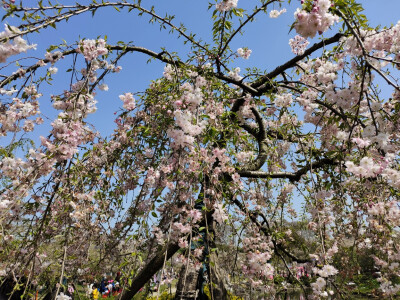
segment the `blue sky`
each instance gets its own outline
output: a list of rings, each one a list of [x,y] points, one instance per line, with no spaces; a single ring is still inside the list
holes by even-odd
[[[37,51],[30,51],[29,55],[42,58],[47,47],[52,44],[61,44],[63,39],[68,43],[72,44],[82,38],[92,39],[107,35],[109,44],[114,44],[119,41],[131,41],[137,46],[141,46],[157,52],[164,46],[170,52],[174,51],[178,52],[183,60],[190,49],[183,45],[183,38],[177,39],[177,34],[170,34],[166,31],[160,31],[159,26],[148,24],[148,16],[138,17],[134,10],[129,14],[125,11],[118,12],[111,7],[97,11],[96,15],[92,18],[90,13],[71,18],[68,22],[59,23],[56,30],[49,28],[38,34],[34,33],[28,36],[29,41],[38,45]],[[289,32],[289,26],[294,22],[293,13],[300,5],[300,1],[293,0],[291,5],[283,5],[288,11],[277,19],[272,19],[265,15],[260,15],[255,22],[248,25],[243,36],[236,36],[231,45],[234,50],[240,47],[249,47],[253,52],[249,60],[238,59],[232,66],[249,67],[257,67],[261,69],[270,70],[293,57],[287,40],[295,35],[295,31]],[[157,62],[147,63],[148,57],[142,54],[131,54],[123,58],[119,64],[124,68],[120,74],[111,74],[105,81],[111,89],[107,92],[97,91],[98,111],[89,117],[89,121],[93,123],[102,134],[110,134],[115,126],[113,122],[115,117],[113,113],[121,107],[121,102],[117,96],[123,93],[144,91],[152,79],[162,76],[164,64]],[[147,8],[155,5],[156,12],[161,16],[168,14],[176,15],[175,24],[184,23],[187,29],[211,44],[212,12],[207,10],[208,1],[190,0],[143,0],[142,5]],[[395,24],[399,18],[400,0],[366,0],[361,1],[365,8],[365,13],[370,20],[371,26]],[[41,103],[41,111],[53,120],[57,112],[50,107],[49,94],[58,94],[68,87],[70,79],[63,71],[71,65],[73,58],[67,57],[58,65],[60,72],[54,76],[54,84],[43,89],[44,96],[40,99]],[[255,0],[238,0],[238,8],[251,9],[259,2]],[[40,134],[46,135],[49,126],[41,125]],[[9,18],[8,22],[12,25],[18,25],[20,20]],[[70,5],[73,1],[58,1]],[[32,5],[33,1],[24,1],[25,4]],[[326,32],[325,36],[330,37],[333,32]]]

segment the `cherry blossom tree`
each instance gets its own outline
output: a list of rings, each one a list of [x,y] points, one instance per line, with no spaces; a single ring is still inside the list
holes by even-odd
[[[205,299],[205,285],[213,299],[226,299],[231,284],[247,283],[260,293],[274,295],[282,289],[273,278],[284,269],[310,299],[337,295],[351,298],[346,285],[351,278],[347,266],[354,265],[359,253],[367,253],[379,272],[379,294],[387,298],[400,290],[397,278],[400,271],[399,229],[400,211],[398,204],[400,181],[399,148],[399,113],[400,23],[388,27],[370,28],[359,4],[352,0],[254,0],[253,10],[242,9],[239,0],[222,0],[206,5],[214,22],[211,41],[202,40],[183,25],[174,24],[174,16],[163,16],[140,0],[110,2],[93,0],[74,3],[67,1],[22,1],[2,0],[4,31],[0,33],[1,93],[0,120],[1,149],[0,232],[0,279],[11,284],[11,292],[28,297],[41,286],[48,287],[47,296],[67,299],[62,279],[102,274],[112,267],[123,271],[124,289],[121,299],[130,299],[157,273],[168,281],[170,260],[180,267],[176,299]],[[66,21],[72,24],[77,16],[97,12],[111,7],[118,13],[125,11],[156,24],[190,47],[191,51],[183,54],[157,49],[147,49],[128,42],[108,43],[106,37],[83,37],[72,44],[48,45],[48,52],[31,56],[36,46],[28,41],[35,34],[44,35]],[[258,49],[232,48],[232,41],[260,19],[278,18],[294,5],[298,7],[290,27],[297,35],[281,47],[292,47],[293,57],[267,72],[256,68],[241,70],[238,66],[240,59],[249,60]],[[129,66],[119,65],[121,58],[139,52],[165,65],[164,71],[156,74],[145,91],[131,90],[128,84],[117,100],[114,133],[102,136],[88,120],[96,111],[97,95],[108,90],[107,80]],[[289,267],[297,263],[312,265],[311,292]],[[219,264],[224,251],[221,241],[227,227],[237,255],[226,256],[231,270]],[[51,89],[52,78],[62,73],[67,79],[63,90]],[[50,101],[59,114],[51,120],[41,110],[43,103]],[[305,229],[314,247],[307,247],[307,239],[300,237]],[[46,123],[49,129],[45,135],[36,131]],[[305,219],[306,228],[290,225]],[[65,60],[73,66],[66,70]]]

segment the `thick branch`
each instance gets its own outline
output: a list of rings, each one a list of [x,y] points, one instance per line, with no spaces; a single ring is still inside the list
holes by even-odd
[[[257,89],[260,94],[264,93],[270,89],[270,81],[277,76],[286,70],[290,68],[295,66],[297,62],[301,61],[303,59],[314,52],[328,45],[339,41],[343,34],[339,33],[330,38],[323,40],[320,42],[315,44],[304,52],[302,55],[297,56],[280,66],[279,66],[269,73],[261,77],[251,84],[251,87]]]
[[[256,89],[244,82],[235,80],[232,78],[221,73],[215,73],[214,76],[226,82],[234,84],[238,86],[244,90],[245,91],[253,95],[258,95],[259,93]],[[244,98],[239,98],[242,99],[244,102]]]
[[[164,262],[166,251],[167,253],[167,260],[171,258],[180,248],[177,243],[173,243],[163,247],[162,250],[158,251],[155,255],[136,276],[133,280],[130,287],[122,294],[121,300],[131,300],[138,291],[151,279],[154,274],[162,268]]]
[[[257,136],[256,136],[259,141],[261,141],[265,139],[266,137],[266,133],[264,123],[262,118],[258,110],[253,107],[252,106],[251,111],[252,111],[254,115],[259,128],[259,130]]]
[[[249,125],[250,124],[243,123],[245,124],[240,124],[239,126],[244,129],[244,130],[250,134],[255,137],[257,136],[258,132],[257,128],[255,128]]]
[[[302,168],[295,172],[279,172],[271,173],[262,171],[258,171],[246,170],[238,171],[238,173],[241,177],[254,178],[281,178],[288,179],[291,181],[299,181],[302,175],[306,174],[309,170],[320,168],[327,165],[336,165],[339,163],[330,158],[324,158],[318,161],[308,164]]]
[[[256,159],[251,163],[248,169],[248,170],[253,171],[259,170],[264,164],[268,156],[267,152],[268,148],[266,134],[265,128],[262,117],[261,116],[257,110],[253,107],[251,109],[254,115],[259,128],[256,137],[258,144],[258,155]]]

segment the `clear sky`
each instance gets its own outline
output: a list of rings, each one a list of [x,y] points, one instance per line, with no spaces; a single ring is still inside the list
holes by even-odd
[[[38,34],[34,33],[28,36],[29,41],[38,45],[37,51],[30,51],[30,55],[37,57],[44,57],[45,50],[50,44],[61,44],[63,39],[71,44],[82,38],[93,39],[107,35],[109,44],[114,44],[119,41],[131,41],[137,46],[141,46],[157,52],[164,46],[170,52],[177,51],[184,61],[185,55],[190,50],[187,46],[183,46],[183,38],[177,39],[177,35],[160,30],[158,24],[150,25],[147,16],[139,17],[133,10],[130,14],[123,10],[119,13],[111,7],[98,11],[93,18],[90,13],[71,18],[68,22],[59,23],[56,30],[49,28]],[[236,38],[231,45],[234,50],[240,47],[248,47],[254,51],[249,60],[238,59],[232,66],[249,67],[257,67],[261,69],[269,70],[293,57],[287,40],[295,35],[295,31],[289,32],[289,26],[294,22],[293,13],[300,5],[300,1],[293,0],[290,6],[282,5],[288,11],[277,19],[272,19],[265,15],[260,15],[255,22],[247,26],[244,35]],[[149,84],[151,80],[162,76],[164,65],[158,62],[147,63],[148,57],[142,54],[132,54],[123,58],[119,64],[124,68],[120,74],[113,74],[107,78],[105,82],[110,88],[108,92],[98,91],[96,98],[99,102],[97,111],[89,119],[102,134],[110,134],[115,126],[113,122],[115,117],[114,113],[122,104],[118,97],[122,93],[143,91]],[[167,13],[177,16],[173,21],[178,25],[182,22],[190,32],[196,33],[197,37],[211,44],[212,11],[207,10],[208,1],[190,0],[143,0],[142,5],[148,9],[154,4],[156,12],[162,17]],[[372,27],[381,24],[387,26],[400,20],[400,0],[364,0],[365,13],[370,20]],[[53,85],[44,89],[44,95],[41,99],[41,110],[53,120],[57,112],[52,109],[49,99],[49,94],[58,94],[69,87],[70,79],[63,71],[62,65],[67,67],[71,65],[73,59],[69,57],[64,59],[59,68],[60,72],[55,75]],[[251,9],[259,2],[255,0],[238,0],[238,8]],[[48,134],[48,126],[42,124],[40,134],[44,135]],[[9,25],[18,25],[18,19],[8,19]],[[37,1],[26,0],[24,5],[30,5]],[[60,1],[60,3],[70,4],[74,1]],[[327,31],[324,35],[328,37],[334,33]]]

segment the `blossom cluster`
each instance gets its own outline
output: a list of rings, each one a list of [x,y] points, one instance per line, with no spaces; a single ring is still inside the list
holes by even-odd
[[[183,147],[191,147],[194,145],[195,137],[202,133],[208,123],[206,119],[202,120],[196,119],[195,114],[203,100],[201,88],[205,86],[207,82],[204,78],[193,72],[192,76],[195,77],[195,85],[186,82],[179,87],[182,93],[179,99],[175,100],[173,103],[175,110],[170,114],[174,116],[176,126],[168,128],[167,133],[170,138],[174,141],[172,147],[176,148]]]
[[[376,227],[375,225],[379,225],[374,223],[380,222],[378,221],[373,219],[379,219],[380,217],[384,217],[386,221],[390,224],[394,226],[399,226],[400,224],[400,210],[396,201],[384,202],[380,201],[376,203],[371,203],[368,207],[367,211],[370,216],[369,221],[372,225]]]
[[[168,64],[164,67],[164,71],[163,74],[166,79],[170,81],[174,80],[173,79],[174,74],[175,76],[175,71],[173,67],[169,64]]]
[[[277,94],[275,98],[275,102],[276,106],[281,107],[288,107],[292,102],[292,95],[288,93],[285,93],[281,94]]]
[[[279,11],[277,10],[272,10],[269,15],[271,19],[272,18],[277,18],[282,14],[286,12],[287,11],[285,8]]]
[[[243,78],[243,77],[239,75],[239,74],[241,70],[239,67],[236,67],[236,68],[228,73],[229,77],[230,77],[235,80],[237,81],[241,81]]]
[[[378,33],[376,30],[368,30],[361,29],[359,34],[362,41],[362,46],[359,42],[356,37],[352,36],[347,37],[343,38],[344,46],[348,54],[355,55],[360,55],[363,53],[363,49],[368,52],[375,51],[374,56],[385,59],[400,62],[400,57],[399,53],[400,49],[400,21],[394,26]],[[381,51],[394,54],[394,57],[388,56],[386,57]],[[385,64],[378,66],[381,67],[387,65],[387,61]]]
[[[317,272],[321,277],[325,277],[326,278],[330,276],[336,275],[338,272],[338,270],[334,267],[331,265],[324,265],[322,269],[317,270]]]
[[[40,117],[38,117],[34,120],[30,120],[27,118],[40,114],[39,105],[37,101],[23,101],[19,98],[14,98],[10,104],[3,106],[8,109],[0,114],[0,136],[6,136],[8,132],[18,132],[22,129],[27,132],[32,131],[35,124],[41,124],[44,120]],[[32,92],[31,96],[35,100],[40,96],[37,92],[34,86],[27,87],[26,93]],[[23,119],[25,124],[21,127],[20,123]]]
[[[8,57],[19,54],[19,53],[24,52],[31,49],[36,49],[36,45],[28,45],[26,41],[20,36],[13,36],[21,33],[21,31],[16,27],[5,24],[5,31],[0,33],[0,40],[5,38],[5,41],[1,43],[0,48],[0,63],[5,63]]]
[[[380,175],[385,167],[384,164],[375,162],[373,158],[369,157],[363,157],[360,162],[360,166],[356,166],[353,162],[349,161],[346,161],[345,165],[346,165],[348,171],[353,173],[354,175],[367,178],[374,177],[376,177],[379,173]]]
[[[57,61],[63,57],[63,55],[61,51],[56,51],[54,52],[46,52],[45,55],[45,60],[51,63],[51,64],[55,64]],[[47,64],[42,60],[40,60],[37,64],[40,66],[44,66]]]
[[[68,92],[64,93],[63,97],[53,96],[53,108],[60,110],[64,110],[59,117],[63,118],[67,117],[73,120],[85,118],[89,114],[93,113],[97,110],[96,105],[97,101],[92,94],[83,94],[83,86],[80,85],[85,83],[82,81],[77,82],[75,86],[73,84],[73,89],[76,89],[72,93]]]
[[[300,35],[296,35],[294,38],[289,40],[289,44],[293,53],[296,55],[300,55],[304,54],[305,50],[309,44],[309,41],[301,36]]]
[[[313,283],[311,283],[311,286],[316,297],[321,298],[327,298],[330,296],[334,295],[334,291],[332,290],[327,290],[329,291],[324,290],[327,284],[326,280],[324,278],[320,277],[318,277],[316,281]]]
[[[65,295],[62,291],[59,295],[57,295],[55,299],[58,300],[68,300],[72,299],[71,297],[66,294]]]
[[[215,203],[214,206],[214,211],[213,216],[214,220],[220,224],[223,224],[228,218],[227,214],[226,214],[222,204],[220,203]]]
[[[78,146],[92,140],[93,137],[92,132],[89,128],[78,121],[63,121],[60,117],[51,124],[53,127],[52,133],[54,134],[55,140],[51,140],[45,137],[41,137],[41,144],[44,146],[50,151],[57,154],[57,157],[61,160],[71,159],[73,155],[78,152]]]
[[[108,53],[108,49],[106,47],[106,43],[104,39],[100,39],[96,40],[86,39],[88,40],[81,40],[76,51],[79,53],[82,53],[87,61],[91,61],[98,57],[98,56],[105,55]]]
[[[335,23],[339,21],[339,17],[334,15],[329,12],[329,8],[330,8],[332,4],[330,0],[314,0],[313,5],[311,12],[304,11],[298,8],[294,14],[296,20],[295,27],[296,32],[305,38],[311,37],[312,38],[316,35],[317,31],[320,35],[327,30],[331,26]]]
[[[125,93],[124,95],[120,95],[119,97],[122,102],[123,100],[123,108],[127,110],[131,110],[135,109],[136,105],[136,103],[132,93]]]
[[[268,279],[272,279],[275,271],[273,266],[269,262],[272,255],[271,243],[265,239],[256,232],[255,236],[248,237],[243,240],[243,246],[247,253],[242,267],[242,271],[246,274],[252,278],[261,279],[259,278]]]
[[[244,48],[238,48],[237,51],[237,55],[242,58],[247,59],[249,58],[252,52],[252,50],[246,48],[242,49]]]
[[[216,4],[216,9],[221,12],[226,12],[232,9],[237,7],[237,4],[238,0],[222,0],[222,1]]]

